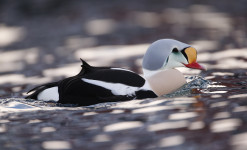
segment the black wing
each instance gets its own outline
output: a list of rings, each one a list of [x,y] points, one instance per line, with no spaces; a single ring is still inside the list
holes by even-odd
[[[59,97],[59,103],[72,103],[87,106],[85,105],[90,105],[105,102],[114,102],[121,101],[144,98],[149,98],[158,97],[151,91],[146,91],[140,90],[135,92],[135,95],[114,95],[111,90],[110,90],[106,88],[85,82],[81,79],[89,79],[107,82],[108,83],[118,83],[130,86],[137,87],[142,87],[145,83],[145,79],[140,76],[139,75],[129,71],[112,69],[102,69],[102,68],[90,72],[82,76],[77,76],[70,78],[68,78],[60,82],[59,87],[59,93],[61,93]]]
[[[145,83],[145,79],[139,75],[133,72],[125,70],[109,69],[100,69],[96,71],[94,71],[92,72],[84,75],[83,78],[97,80],[112,83],[118,83],[130,86],[137,87],[142,87]]]
[[[77,76],[69,78],[62,80],[59,84],[59,99],[58,103],[69,104],[76,104],[85,106],[104,102],[117,101],[133,99],[134,98],[129,98],[125,96],[116,96],[111,93],[111,91],[102,87],[85,82],[80,78],[80,77]]]

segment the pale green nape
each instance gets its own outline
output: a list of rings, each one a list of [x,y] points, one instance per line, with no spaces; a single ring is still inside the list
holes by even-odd
[[[178,67],[182,67],[185,65],[182,65],[188,63],[186,57],[185,59],[184,55],[179,51],[175,53],[173,51],[169,56],[168,61],[164,62],[163,67],[162,65],[161,69],[169,69]]]

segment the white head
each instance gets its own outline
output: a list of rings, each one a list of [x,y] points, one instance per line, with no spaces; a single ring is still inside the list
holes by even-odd
[[[148,76],[162,70],[175,68],[177,67],[181,67],[185,66],[185,67],[204,70],[205,68],[200,65],[196,62],[197,57],[197,53],[196,49],[195,49],[189,45],[172,39],[161,39],[151,44],[144,56],[142,65],[143,67],[144,76]]]

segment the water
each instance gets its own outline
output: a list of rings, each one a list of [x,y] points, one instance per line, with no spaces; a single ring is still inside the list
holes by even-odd
[[[178,147],[171,147],[177,149],[181,149],[188,145],[196,147],[187,149],[199,149],[206,146],[204,149],[214,149],[223,145],[226,147],[216,150],[228,150],[227,146],[231,149],[230,144],[235,143],[243,142],[243,149],[246,149],[247,118],[247,77],[246,70],[228,70],[211,70],[200,76],[190,76],[186,78],[188,83],[173,93],[163,96],[164,98],[137,100],[123,102],[109,103],[103,103],[86,107],[74,107],[71,105],[66,108],[62,105],[54,102],[46,102],[34,100],[27,100],[18,98],[4,99],[0,102],[0,110],[6,111],[2,114],[1,134],[10,141],[11,138],[16,137],[15,140],[28,141],[34,137],[41,141],[47,140],[47,134],[53,140],[65,140],[60,137],[71,137],[78,139],[78,143],[85,141],[95,145],[96,142],[90,140],[105,135],[113,139],[114,144],[118,141],[123,141],[130,138],[138,139],[137,144],[147,144],[139,149],[144,149],[149,146],[148,142],[156,144],[164,139],[174,138],[187,140]],[[44,132],[40,132],[50,128],[56,130],[57,138],[50,133]],[[118,129],[120,131],[109,132],[105,132],[105,129],[110,127]],[[128,129],[129,126],[138,124],[142,126],[136,129],[132,128]],[[22,112],[25,108],[34,112]],[[125,135],[122,130],[126,126]],[[145,140],[139,143],[139,139]],[[101,144],[109,142],[97,142]],[[15,109],[15,113],[10,113]],[[4,110],[1,106],[5,106]],[[110,146],[106,145],[107,149]],[[212,144],[214,148],[210,147]]]
[[[186,84],[180,88],[176,91],[172,93],[165,95],[161,96],[164,97],[170,97],[168,98],[175,97],[184,96],[188,96],[192,94],[192,90],[195,89],[205,89],[209,86],[211,82],[200,76],[188,76],[190,77],[186,77],[187,84]]]
[[[243,94],[247,93],[246,87],[247,83],[247,76],[245,70],[238,70],[236,73],[236,69],[234,72],[230,70],[217,70],[213,71],[207,71],[203,76],[205,77],[199,76],[190,76],[186,77],[187,84],[186,84],[174,92],[166,95],[161,96],[167,98],[181,97],[188,96],[194,96],[199,95],[203,98],[201,100],[208,99],[209,96],[211,100],[215,100],[219,99],[223,97],[227,98],[231,96],[234,97],[238,96],[239,94]],[[78,105],[68,104],[60,104],[53,101],[46,102],[37,100],[33,100],[29,99],[28,100],[21,98],[9,98],[7,99],[3,99],[0,101],[0,105],[5,106],[3,107],[8,107],[9,104],[13,104],[13,102],[22,103],[32,106],[37,107],[74,107]],[[88,106],[90,108],[96,108],[109,107],[113,105],[116,105],[116,102],[110,102],[106,103],[102,103],[94,105]],[[156,99],[152,99],[153,102]]]

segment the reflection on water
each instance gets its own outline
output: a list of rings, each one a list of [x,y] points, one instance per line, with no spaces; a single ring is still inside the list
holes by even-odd
[[[232,137],[230,143],[231,141],[231,145],[233,145],[234,149],[237,150],[245,150],[247,146],[247,132],[242,133],[238,134],[237,134]]]
[[[153,132],[165,130],[169,130],[174,129],[184,128],[188,126],[189,122],[184,120],[180,121],[176,121],[168,122],[163,122],[155,124],[153,124],[148,127],[148,131]]]
[[[159,147],[171,147],[183,144],[185,142],[185,138],[183,136],[179,135],[173,135],[175,136],[166,137],[160,140],[159,145]]]
[[[98,134],[100,135],[96,135],[93,139],[93,142],[107,142],[112,140],[110,136],[106,134]]]
[[[130,121],[126,122],[122,122],[108,125],[104,127],[104,131],[107,132],[111,132],[115,131],[124,130],[135,128],[141,127],[143,124],[142,122],[138,121]]]
[[[211,125],[211,132],[226,132],[233,131],[237,129],[237,127],[241,126],[242,122],[240,119],[223,119],[225,120],[220,120],[212,122]]]
[[[201,121],[194,121],[196,122],[191,122],[188,128],[190,130],[199,130],[204,128],[205,127],[205,123]]]
[[[42,143],[42,147],[45,149],[59,149],[63,150],[67,149],[71,149],[71,144],[67,141],[46,141]]]
[[[54,132],[56,131],[56,128],[52,127],[45,127],[41,128],[41,132],[40,130],[41,133]]]

